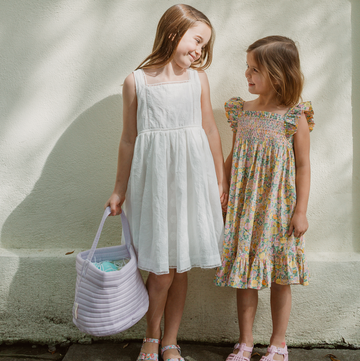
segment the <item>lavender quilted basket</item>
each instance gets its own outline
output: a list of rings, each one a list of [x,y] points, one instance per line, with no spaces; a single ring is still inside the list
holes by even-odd
[[[108,206],[105,211],[91,249],[78,254],[76,260],[77,278],[75,292],[75,301],[73,307],[73,321],[80,331],[96,336],[106,336],[121,332],[129,328],[139,321],[147,312],[149,304],[148,294],[141,275],[137,267],[136,255],[132,245],[129,224],[123,211],[121,217],[125,241],[124,245],[96,249],[103,226],[111,210]],[[102,270],[98,265],[103,262],[109,262],[117,264],[120,260],[124,260],[120,269],[109,272]]]

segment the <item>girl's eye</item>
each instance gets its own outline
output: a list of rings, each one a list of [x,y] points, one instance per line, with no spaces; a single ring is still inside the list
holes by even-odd
[[[259,71],[255,68],[254,67],[254,72],[258,73],[257,72]]]
[[[200,40],[199,39],[195,39],[198,44],[200,43]]]

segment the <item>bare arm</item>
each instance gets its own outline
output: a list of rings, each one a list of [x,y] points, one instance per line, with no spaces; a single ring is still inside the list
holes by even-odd
[[[289,235],[294,232],[295,237],[300,237],[308,230],[308,222],[306,216],[310,187],[310,133],[305,114],[302,114],[299,120],[297,132],[294,136],[294,150],[295,156],[296,178],[296,207],[290,224]]]
[[[133,74],[131,74],[124,80],[123,91],[123,129],[120,142],[118,156],[118,161],[116,178],[114,190],[108,201],[106,202],[105,207],[110,205],[111,211],[111,215],[117,215],[121,213],[121,207],[125,199],[128,181],[130,174],[135,142],[137,135],[137,123],[136,119],[137,113],[137,101],[135,84],[135,80]]]
[[[223,207],[227,205],[228,185],[227,180],[225,174],[224,161],[222,152],[220,136],[214,119],[210,97],[210,90],[208,81],[206,73],[202,71],[198,72],[202,87],[201,98],[202,121],[202,125],[205,132],[207,136],[214,161],[217,178],[219,189],[221,203]]]
[[[225,162],[225,174],[227,178],[228,183],[230,183],[231,179],[231,170],[233,154],[234,147],[236,139],[236,134],[234,131],[233,136],[233,138],[232,147],[230,152]]]

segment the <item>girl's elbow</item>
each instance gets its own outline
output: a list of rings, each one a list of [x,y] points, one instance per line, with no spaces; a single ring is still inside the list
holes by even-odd
[[[296,173],[299,174],[299,173],[304,174],[310,173],[310,162],[303,162],[305,163],[297,164],[296,167]]]
[[[218,130],[216,126],[205,126],[207,127],[203,127],[206,135],[207,135],[208,139],[210,137],[216,137],[218,134]]]
[[[135,147],[136,137],[122,137],[120,143],[120,147],[129,148],[133,148]]]

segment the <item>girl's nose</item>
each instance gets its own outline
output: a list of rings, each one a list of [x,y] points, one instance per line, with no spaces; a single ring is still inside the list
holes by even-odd
[[[202,48],[201,45],[198,45],[195,50],[196,54],[198,54],[200,56],[202,52]]]

